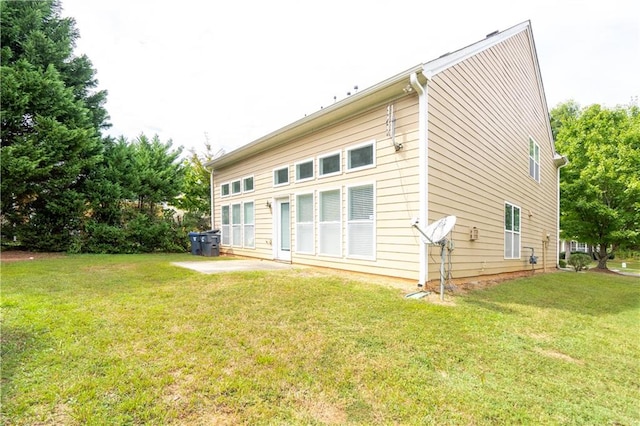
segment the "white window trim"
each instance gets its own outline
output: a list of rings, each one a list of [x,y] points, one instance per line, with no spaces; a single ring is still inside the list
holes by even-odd
[[[273,187],[280,187],[285,186],[290,184],[290,172],[289,165],[285,165],[287,166],[281,166],[273,169],[272,172],[271,177],[272,179]],[[280,183],[276,184],[275,181],[275,172],[281,170],[286,168],[287,172],[287,182],[285,183]]]
[[[220,184],[220,197],[223,198],[230,197],[231,195],[231,183],[229,182],[225,182]],[[229,193],[223,196],[222,189],[225,185],[228,186]]]
[[[517,205],[511,202],[505,201],[503,207],[503,257],[506,260],[518,260],[522,258],[522,209]],[[519,225],[521,231],[507,231],[506,226],[504,215],[504,206],[509,205],[516,208],[521,212],[519,217],[520,221]],[[504,236],[505,232],[510,232],[515,235],[516,233],[520,236],[519,240],[518,253],[518,257],[508,257],[504,256],[506,245],[506,239]]]
[[[316,229],[317,251],[318,256],[333,258],[342,258],[344,238],[343,234],[344,232],[343,198],[344,193],[341,187],[329,187],[318,190],[316,194],[317,198],[315,202],[316,206]],[[340,220],[338,221],[340,230],[340,254],[336,255],[321,252],[321,234],[320,230],[321,220],[320,210],[321,206],[321,192],[339,191],[339,204]],[[334,223],[333,221],[328,223]]]
[[[231,181],[230,190],[231,195],[238,195],[242,193],[242,181],[241,179],[237,179],[233,181]],[[233,191],[233,185],[236,183],[238,183],[239,190],[236,192]]]
[[[256,227],[255,222],[256,208],[256,204],[255,200],[247,200],[243,202],[241,207],[242,237],[242,247],[244,248],[255,249],[255,243],[256,239],[255,235]],[[250,203],[254,204],[253,205],[253,223],[246,223],[245,212],[245,205]],[[253,246],[245,245],[246,227],[252,225],[253,227]]]
[[[531,176],[531,169],[529,169],[529,177],[538,183],[541,183],[541,177],[540,154],[540,147],[539,145],[532,136],[529,136],[528,141],[529,141],[528,145],[529,155],[528,157],[529,161],[534,160],[534,172],[537,167],[538,177],[536,180],[535,176]],[[532,141],[534,145],[534,155],[532,158],[530,151],[531,147],[530,146]],[[535,150],[536,146],[538,150],[538,162],[535,161]]]
[[[315,165],[314,158],[310,158],[302,161],[300,161],[294,164],[294,182],[299,183],[309,181],[311,181],[315,179]],[[297,169],[298,165],[309,163],[310,162],[311,163],[313,172],[311,177],[307,178],[299,179],[297,177]],[[303,195],[305,194],[300,194]]]
[[[342,151],[337,151],[329,153],[319,156],[318,159],[317,164],[318,178],[325,178],[342,174],[343,167],[342,166]],[[321,174],[321,166],[320,164],[321,160],[330,157],[334,156],[338,154],[340,168],[339,166],[339,171],[326,174]]]
[[[372,168],[376,167],[376,141],[377,140],[373,139],[350,147],[345,149],[346,167],[346,173],[355,172]],[[371,145],[372,147],[372,164],[357,167],[353,168],[349,168],[349,153],[354,150],[365,147]]]
[[[255,191],[255,179],[254,175],[250,175],[243,177],[241,180],[241,188],[243,193],[250,193]],[[244,184],[245,186],[245,180],[251,178],[253,181],[253,189],[249,190],[246,190]]]
[[[318,211],[319,205],[316,209],[316,204],[318,204],[318,200],[317,196],[316,191],[311,191],[309,192],[304,192],[296,193],[294,198],[295,202],[295,208],[296,213],[294,217],[295,223],[295,239],[296,243],[294,249],[295,247],[295,253],[309,255],[315,255],[317,248],[316,234],[317,228],[317,219],[319,213]],[[297,218],[298,208],[298,196],[311,195],[312,199],[312,205],[313,217],[311,222],[313,235],[313,248],[311,252],[303,251],[298,251],[298,238],[299,234],[297,228],[298,223]],[[309,222],[303,222],[306,224]]]
[[[377,190],[376,182],[362,182],[355,184],[346,185],[345,191],[347,199],[346,204],[347,211],[345,212],[346,244],[346,257],[350,259],[370,260],[375,261],[377,252],[377,219],[376,198]],[[349,189],[355,187],[366,186],[371,185],[373,186],[373,217],[372,221],[373,225],[373,233],[372,238],[373,252],[373,256],[366,256],[350,255],[349,240],[349,207]]]

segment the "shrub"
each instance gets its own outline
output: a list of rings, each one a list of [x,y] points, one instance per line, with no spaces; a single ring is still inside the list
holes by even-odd
[[[559,253],[559,259],[564,260],[566,259],[566,252],[563,251]]]
[[[567,262],[565,260],[561,259],[560,259],[558,263],[560,268],[565,268],[567,266]]]
[[[577,272],[587,268],[591,261],[591,259],[589,255],[582,253],[575,253],[577,254],[572,254],[568,262],[568,264],[572,266],[575,270]]]
[[[189,243],[187,232],[173,217],[173,212],[169,210],[163,211],[161,215],[152,216],[147,214],[141,213],[136,210],[127,210],[123,216],[123,223],[119,225],[113,225],[90,220],[86,223],[83,231],[75,234],[69,252],[80,253],[140,253],[163,252],[187,252]]]

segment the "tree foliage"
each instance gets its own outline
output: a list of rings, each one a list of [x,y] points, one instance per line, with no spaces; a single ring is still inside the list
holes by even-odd
[[[185,172],[183,191],[182,195],[176,200],[178,207],[187,212],[184,217],[192,227],[202,230],[210,228],[210,205],[211,201],[210,184],[210,171],[204,166],[207,162],[222,154],[223,150],[214,153],[211,144],[207,138],[205,144],[205,148],[204,152],[198,153],[195,149],[191,149],[189,157],[185,159],[183,164]]]
[[[626,247],[637,247],[640,243],[640,111],[636,106],[620,107],[610,109],[595,105],[580,109],[575,102],[568,102],[553,109],[551,113],[552,127],[556,135],[556,149],[571,161],[561,172],[561,229],[565,238],[585,242],[597,248],[598,268],[605,268],[609,252]]]
[[[74,251],[105,253],[167,251],[183,250],[187,241],[186,233],[174,219],[170,205],[174,205],[177,197],[182,191],[184,171],[179,158],[183,147],[173,148],[172,140],[162,143],[157,135],[151,138],[143,134],[130,141],[123,137],[106,140],[103,159],[89,181],[91,203],[91,211],[86,221],[83,230],[75,240]]]
[[[94,90],[97,84],[91,63],[86,56],[73,57],[73,47],[78,35],[73,18],[60,18],[60,3],[54,0],[34,1],[1,1],[0,8],[2,26],[1,39],[1,83],[2,103],[0,116],[2,192],[1,213],[4,222],[3,233],[18,235],[25,244],[34,249],[49,250],[62,250],[66,249],[85,212],[87,176],[100,161],[102,153],[100,129],[108,126],[106,110],[102,106],[106,98],[106,92]]]
[[[75,56],[73,52],[78,35],[73,18],[62,18],[58,0],[22,1],[0,0],[1,38],[1,162],[1,200],[2,238],[16,237],[23,247],[31,250],[103,252],[139,252],[184,250],[188,242],[186,230],[170,208],[184,192],[183,207],[193,210],[198,217],[208,210],[208,179],[200,158],[194,154],[189,162],[181,162],[182,147],[174,149],[172,141],[162,142],[157,135],[150,138],[143,134],[130,141],[125,138],[102,138],[101,131],[109,126],[105,107],[106,91],[98,91],[95,72],[87,55]],[[187,170],[187,191],[182,191]]]

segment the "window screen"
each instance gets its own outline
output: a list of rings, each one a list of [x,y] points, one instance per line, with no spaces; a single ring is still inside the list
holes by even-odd
[[[373,185],[364,185],[362,186],[352,187],[348,189],[347,251],[349,256],[363,257],[370,258],[374,257],[375,251],[374,201],[374,190]]]
[[[314,253],[314,225],[313,202],[313,194],[305,194],[296,196],[296,251],[303,253]]]
[[[332,190],[319,193],[319,250],[320,254],[336,256],[341,256],[341,229],[340,198],[340,190]]]

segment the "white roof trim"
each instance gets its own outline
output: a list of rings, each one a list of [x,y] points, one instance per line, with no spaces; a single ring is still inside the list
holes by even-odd
[[[488,36],[484,39],[451,53],[426,63],[417,65],[411,68],[332,105],[294,122],[204,164],[205,168],[221,168],[268,149],[310,132],[316,131],[368,106],[376,104],[392,97],[402,96],[402,89],[408,82],[409,76],[413,73],[421,74],[428,79],[445,70],[517,34],[530,28],[530,21],[526,21],[501,32]],[[534,49],[534,57],[538,74],[539,72],[536,54]],[[537,76],[541,84],[540,75]]]
[[[516,34],[526,30],[530,27],[530,21],[526,21],[501,32],[488,36],[483,40],[451,53],[442,56],[425,64],[423,74],[430,79],[437,74],[487,49],[492,47]]]

